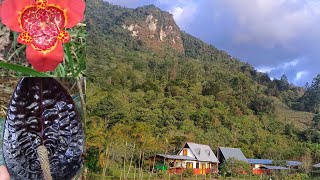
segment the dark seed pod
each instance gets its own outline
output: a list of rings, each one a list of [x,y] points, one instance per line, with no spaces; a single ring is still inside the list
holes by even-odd
[[[84,133],[81,119],[74,103],[68,92],[54,78],[23,78],[18,84],[10,102],[5,123],[3,141],[3,149],[4,157],[11,179],[17,180],[40,179],[44,179],[45,175],[41,167],[48,167],[50,170],[52,179],[57,180],[68,180],[75,176],[83,164],[82,156],[84,148]],[[46,154],[46,149],[49,161],[40,161],[42,154]],[[43,166],[43,162],[49,162],[50,169],[46,164]],[[37,152],[39,149],[44,149],[42,153]],[[45,146],[42,148],[37,148],[40,146]]]

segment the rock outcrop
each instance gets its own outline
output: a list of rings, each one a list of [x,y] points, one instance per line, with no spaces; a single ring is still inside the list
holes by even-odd
[[[162,51],[167,48],[171,48],[180,52],[184,52],[183,42],[182,42],[180,30],[174,20],[172,15],[170,13],[162,11],[154,6],[146,6],[138,8],[134,10],[140,17],[136,19],[124,19],[124,23],[122,27],[130,32],[132,36],[142,41],[146,45],[151,48],[157,51]]]

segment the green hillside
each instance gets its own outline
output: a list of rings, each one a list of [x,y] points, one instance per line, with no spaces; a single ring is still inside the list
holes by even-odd
[[[154,6],[147,6],[135,9],[129,9],[103,2],[99,0],[88,2],[87,8],[88,40],[87,74],[88,78],[87,97],[87,104],[88,116],[86,124],[87,130],[87,165],[90,171],[99,174],[113,174],[108,170],[112,167],[130,163],[138,167],[147,167],[143,159],[156,153],[174,153],[187,141],[208,144],[214,149],[219,146],[240,147],[248,158],[258,158],[303,160],[303,157],[311,157],[315,163],[320,161],[320,134],[318,130],[313,128],[313,112],[304,112],[304,108],[300,105],[305,93],[305,89],[289,84],[285,76],[280,79],[271,80],[267,74],[259,73],[250,65],[230,56],[226,53],[180,30],[170,18],[167,12],[163,12]],[[300,107],[299,111],[289,109]],[[309,104],[305,99],[302,103]]]
[[[309,128],[312,127],[312,120],[314,116],[314,114],[309,112],[304,112],[298,111],[291,109],[277,98],[273,97],[275,108],[275,113],[278,120],[287,124],[292,124],[297,128],[300,130],[304,130]]]

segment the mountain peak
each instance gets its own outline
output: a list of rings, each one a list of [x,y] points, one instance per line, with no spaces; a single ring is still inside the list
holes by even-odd
[[[160,11],[162,10],[153,4],[149,4],[151,5],[145,5],[138,8],[139,10],[139,8],[143,8],[153,10],[160,10]]]
[[[168,12],[162,11],[157,7],[153,5],[148,5],[146,6],[138,7],[133,11],[134,15],[129,18],[127,17],[124,18],[122,27],[130,32],[133,37],[141,41],[149,47],[154,50],[158,51],[162,51],[166,48],[171,48],[180,52],[184,51],[183,43],[181,37],[181,33],[180,29],[175,22],[172,15]]]

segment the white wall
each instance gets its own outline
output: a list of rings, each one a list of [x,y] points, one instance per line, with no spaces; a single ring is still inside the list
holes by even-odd
[[[179,154],[179,155],[183,156],[183,150],[186,149],[188,150],[187,156],[190,157],[195,158],[194,154],[192,153],[191,149],[187,148],[183,148]]]

